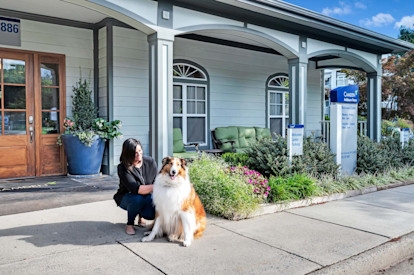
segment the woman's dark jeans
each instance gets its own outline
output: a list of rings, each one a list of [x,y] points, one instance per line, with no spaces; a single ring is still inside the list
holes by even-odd
[[[127,225],[133,225],[135,219],[138,214],[145,219],[152,220],[155,218],[155,209],[152,202],[152,195],[150,194],[144,195],[128,193],[124,195],[124,196],[121,202],[120,207],[128,212],[128,220]]]

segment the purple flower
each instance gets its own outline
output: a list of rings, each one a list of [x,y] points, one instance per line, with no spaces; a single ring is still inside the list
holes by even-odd
[[[263,193],[267,196],[268,194],[268,192]]]
[[[252,180],[250,178],[249,183],[252,183]]]
[[[267,185],[267,190],[271,191],[270,190],[272,189],[268,186]]]
[[[269,181],[265,179],[264,182],[267,183]]]
[[[232,167],[229,169],[233,170],[236,168]]]
[[[262,182],[259,184],[263,185],[265,183]]]

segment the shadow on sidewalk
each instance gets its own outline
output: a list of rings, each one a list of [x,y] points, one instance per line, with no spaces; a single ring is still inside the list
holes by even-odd
[[[114,223],[102,221],[75,221],[71,222],[54,223],[17,227],[0,230],[0,238],[11,237],[14,239],[25,241],[32,244],[37,247],[42,247],[66,244],[75,245],[89,245],[100,244],[128,238],[131,236],[125,235],[125,224],[121,223]],[[139,241],[147,229],[141,228],[135,231],[138,233],[132,237],[137,238],[137,241]]]

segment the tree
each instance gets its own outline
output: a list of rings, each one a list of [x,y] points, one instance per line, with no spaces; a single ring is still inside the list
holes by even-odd
[[[414,121],[414,50],[411,50],[400,57],[396,55],[389,57],[383,64],[383,72],[382,91],[383,97],[389,98],[397,104],[397,111],[390,110],[385,114],[385,118],[389,119],[393,115],[394,115]]]
[[[401,27],[400,28],[398,38],[402,40],[407,41],[413,43],[414,43],[414,30],[403,26]]]

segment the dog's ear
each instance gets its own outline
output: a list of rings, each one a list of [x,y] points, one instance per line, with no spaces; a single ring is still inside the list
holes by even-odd
[[[170,162],[171,158],[172,157],[165,157],[162,161],[162,166],[164,166]]]
[[[181,158],[180,160],[182,164],[182,167],[185,168],[186,168],[187,162],[184,158]]]

